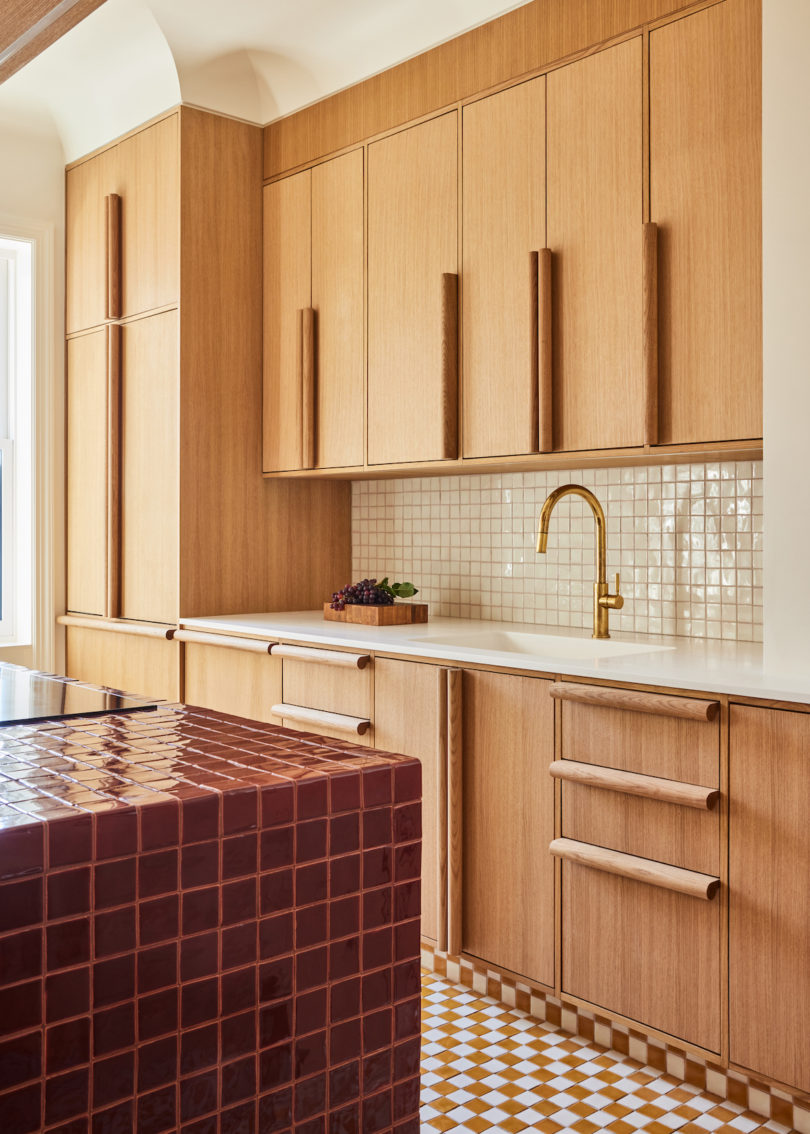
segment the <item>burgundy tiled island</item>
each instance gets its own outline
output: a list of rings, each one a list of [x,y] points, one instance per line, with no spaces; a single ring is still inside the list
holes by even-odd
[[[419,881],[421,850],[420,766],[417,761],[198,709],[172,706],[141,712],[0,728],[0,1129],[6,1134],[44,1130],[68,1134],[162,1134],[244,1134],[294,1131],[298,1134],[417,1134],[419,1093]]]

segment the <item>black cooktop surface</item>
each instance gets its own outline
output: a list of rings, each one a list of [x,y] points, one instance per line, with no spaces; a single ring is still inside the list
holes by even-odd
[[[24,724],[31,722],[72,717],[126,712],[155,707],[158,702],[145,698],[77,684],[54,675],[49,675],[11,664],[0,663],[0,725]]]

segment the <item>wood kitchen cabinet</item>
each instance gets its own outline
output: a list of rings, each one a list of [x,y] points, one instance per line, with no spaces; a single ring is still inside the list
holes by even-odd
[[[720,814],[717,803],[720,784],[719,704],[711,701],[559,682],[552,690],[561,703],[560,757],[551,771],[562,779],[561,836],[552,846],[562,860],[562,992],[715,1052],[721,1051],[721,934],[722,928]],[[666,799],[666,791],[682,788],[693,795],[693,805]],[[595,787],[579,778],[591,769],[602,774],[603,784]],[[630,774],[635,794],[627,793],[623,774]]]
[[[566,451],[637,446],[643,442],[642,302],[642,40],[635,38],[547,74],[548,245],[552,255],[552,303],[554,448]]]
[[[269,471],[360,466],[364,460],[364,154],[361,148],[264,188],[264,348],[263,469]]]
[[[466,458],[537,452],[539,435],[539,339],[538,252],[545,247],[546,171],[545,167],[546,79],[541,77],[463,107],[462,161],[463,225],[462,259],[463,454]]]
[[[184,687],[183,700],[187,704],[224,712],[252,720],[281,724],[281,719],[272,713],[272,706],[281,700],[281,679],[282,661],[269,656],[267,644],[248,640],[239,644],[220,645],[193,639],[203,637],[189,633],[184,640],[180,631],[184,654]]]
[[[810,831],[807,820],[810,809],[810,714],[733,705],[730,714],[729,794],[729,894],[729,1056],[732,1062],[802,1090],[810,1092],[810,959],[808,955],[808,927],[810,923]]]
[[[547,850],[554,834],[554,786],[547,769],[554,755],[554,712],[547,679],[465,670],[462,684],[463,758],[462,951],[553,988],[555,976],[554,860]]]
[[[349,573],[350,487],[344,483],[269,483],[262,478],[260,405],[261,393],[261,132],[257,127],[184,106],[173,114],[68,170],[67,187],[69,257],[68,292],[69,326],[104,323],[106,316],[96,305],[116,286],[118,257],[99,257],[99,222],[106,193],[121,193],[119,313],[98,330],[69,333],[67,353],[68,614],[138,622],[176,624],[181,615],[315,607]]]
[[[66,329],[68,333],[96,326],[108,319],[124,318],[175,303],[179,299],[180,171],[180,134],[178,114],[173,114],[138,131],[100,153],[72,166],[67,172],[66,197]],[[118,299],[111,307],[109,267],[117,279]],[[121,199],[118,213],[107,213],[110,194]]]
[[[142,696],[177,702],[181,695],[180,644],[167,639],[165,628],[138,626],[135,634],[125,624],[115,629],[70,625],[66,629],[66,671],[73,678],[96,685],[104,685]]]
[[[375,695],[374,718],[376,748],[418,758],[422,765],[422,936],[435,944],[446,937],[446,734],[443,726],[447,693],[447,670],[442,667],[377,657],[375,661]]]
[[[659,442],[665,444],[756,438],[762,436],[761,49],[761,7],[757,0],[726,0],[650,32],[650,215],[659,227]]]
[[[458,262],[458,115],[454,111],[368,145],[368,461],[370,465],[441,460],[458,456],[458,313],[457,284]]]

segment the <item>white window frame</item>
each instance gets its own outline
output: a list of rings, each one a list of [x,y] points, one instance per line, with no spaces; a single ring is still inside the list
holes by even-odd
[[[14,389],[9,401],[8,432],[0,436],[0,449],[13,468],[11,478],[3,477],[3,512],[13,527],[10,535],[4,532],[5,547],[13,546],[13,553],[2,566],[12,577],[3,579],[3,596],[11,594],[12,609],[3,611],[0,620],[0,659],[53,671],[56,658],[55,614],[63,588],[63,572],[56,558],[64,552],[63,517],[53,509],[62,481],[63,443],[53,428],[63,412],[62,365],[56,350],[59,329],[56,325],[55,229],[53,225],[0,215],[0,256],[6,257],[9,246],[24,249],[29,262],[24,281],[27,312],[17,311]],[[21,368],[27,376],[19,382]],[[0,429],[7,429],[0,416]]]

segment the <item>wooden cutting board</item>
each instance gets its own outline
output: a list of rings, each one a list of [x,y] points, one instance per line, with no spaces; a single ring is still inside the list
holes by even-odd
[[[428,619],[428,605],[424,603],[395,602],[387,605],[346,605],[342,611],[332,610],[330,603],[324,603],[324,620],[361,624],[373,626],[383,626],[402,625],[412,623],[426,623]]]

